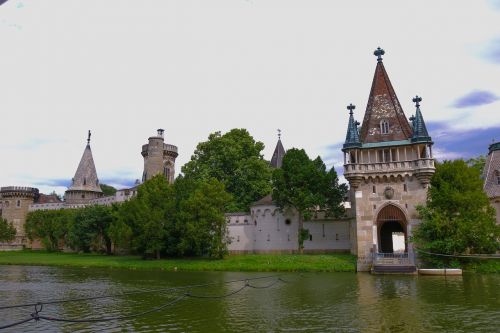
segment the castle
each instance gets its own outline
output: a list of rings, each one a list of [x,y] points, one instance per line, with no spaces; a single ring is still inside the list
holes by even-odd
[[[433,142],[427,130],[421,110],[422,97],[414,96],[415,114],[407,118],[393,88],[383,62],[384,50],[378,48],[373,54],[378,58],[362,124],[356,121],[354,115],[355,106],[351,104],[347,107],[349,113],[346,138],[342,148],[344,160],[344,175],[349,183],[348,199],[345,204],[346,214],[343,218],[331,219],[318,210],[310,220],[304,222],[304,228],[309,230],[309,238],[304,241],[304,252],[349,252],[357,255],[357,271],[378,270],[382,271],[396,267],[399,271],[412,272],[415,268],[413,248],[408,240],[413,230],[420,222],[415,206],[425,203],[430,179],[435,171],[432,147]],[[86,146],[76,172],[62,202],[55,197],[39,194],[37,189],[29,187],[2,187],[0,191],[0,202],[1,216],[14,223],[18,233],[15,242],[2,246],[12,248],[18,248],[29,245],[24,233],[24,221],[29,210],[74,208],[92,204],[110,204],[127,200],[136,194],[138,182],[134,187],[117,191],[114,196],[103,196],[91,151],[89,133]],[[298,214],[292,209],[280,210],[269,195],[251,205],[249,212],[227,213],[226,217],[229,239],[228,248],[231,253],[280,252],[296,252],[298,248]],[[160,129],[142,147],[141,154],[144,159],[143,182],[160,173],[172,184],[175,176],[175,160],[178,155],[177,147],[164,142],[164,130]],[[497,211],[497,221],[500,221],[500,142],[491,145],[486,163],[484,189]],[[285,151],[280,135],[270,163],[273,168],[280,168]]]

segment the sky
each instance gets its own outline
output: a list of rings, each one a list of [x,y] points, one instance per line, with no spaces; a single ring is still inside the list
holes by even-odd
[[[75,172],[86,144],[87,131],[92,130],[92,150],[100,181],[120,188],[128,186],[141,177],[143,169],[141,146],[160,128],[164,128],[166,141],[179,147],[175,173],[190,159],[197,144],[214,131],[225,132],[233,128],[246,128],[255,139],[265,144],[264,157],[270,159],[277,140],[277,128],[281,129],[284,148],[304,148],[311,158],[321,156],[326,163],[340,170],[343,162],[340,148],[346,135],[349,102],[356,105],[355,117],[362,121],[376,64],[373,52],[380,45],[385,51],[384,64],[407,117],[414,113],[413,96],[422,96],[421,110],[434,142],[434,152],[438,159],[468,158],[486,153],[491,140],[500,140],[500,0],[456,1],[396,1],[190,0],[106,0],[0,0],[0,186],[36,186],[43,192],[64,192]]]

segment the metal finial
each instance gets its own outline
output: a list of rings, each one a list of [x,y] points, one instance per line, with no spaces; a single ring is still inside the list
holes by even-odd
[[[422,100],[422,98],[417,95],[416,94],[415,98],[412,99],[413,102],[416,103],[416,107],[418,108],[420,107],[420,103]]]
[[[281,137],[281,129],[277,129],[278,134],[278,138],[280,141]]]
[[[87,143],[89,146],[91,137],[91,132],[89,129],[88,134]]]
[[[355,104],[354,106],[351,102],[350,105],[347,106],[347,108],[350,112],[349,111],[350,115],[353,115],[353,111],[355,108]]]
[[[377,60],[378,62],[382,62],[382,55],[386,54],[385,53],[385,51],[379,47],[374,51],[374,55],[377,56]]]

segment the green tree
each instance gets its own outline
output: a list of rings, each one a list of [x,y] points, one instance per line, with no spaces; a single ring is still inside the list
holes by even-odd
[[[219,132],[210,134],[207,141],[199,143],[190,161],[181,168],[186,178],[207,181],[214,178],[223,183],[226,191],[233,195],[233,199],[226,209],[229,211],[248,211],[251,203],[256,201],[271,192],[271,169],[268,162],[263,159],[262,151],[264,147],[263,142],[256,142],[246,129],[233,129],[223,135]]]
[[[72,209],[64,209],[60,210],[41,210],[30,212],[28,213],[25,225],[25,230],[27,235],[30,240],[40,239],[45,249],[49,251],[57,251],[60,247],[60,246],[66,239],[70,226],[74,223],[75,213],[76,210]]]
[[[70,226],[68,235],[69,245],[73,248],[86,252],[93,251],[99,251],[104,247],[107,254],[111,254],[112,250],[112,246],[111,239],[109,235],[109,230],[114,218],[111,207],[102,205],[93,205],[80,209],[76,210],[74,221]]]
[[[105,184],[100,184],[100,187],[105,197],[106,196],[110,196],[115,195],[115,194],[117,191],[117,189],[112,186]]]
[[[185,199],[180,202],[178,214],[178,229],[180,237],[179,251],[181,255],[208,256],[214,258],[222,258],[227,252],[227,229],[224,215],[225,207],[232,199],[231,195],[226,192],[222,183],[215,179],[203,181],[197,184],[197,188]],[[176,185],[182,187],[186,184],[176,181]]]
[[[15,238],[16,234],[16,229],[13,225],[13,224],[2,218],[0,218],[0,242],[7,242],[11,241]]]
[[[496,225],[494,211],[490,205],[487,197],[482,188],[483,183],[480,177],[480,169],[474,166],[469,166],[462,160],[457,160],[437,163],[435,173],[431,180],[425,207],[417,207],[423,223],[414,232],[413,240],[418,248],[429,252],[455,255],[464,254],[494,253],[499,247],[500,227]]]
[[[283,159],[282,168],[274,170],[273,175],[273,183],[274,187],[272,195],[275,202],[282,210],[287,207],[293,207],[298,212],[299,218],[299,238],[298,248],[301,253],[303,250],[303,242],[308,236],[308,231],[303,228],[303,219],[310,219],[314,209],[318,208],[326,211],[328,215],[337,217],[343,214],[344,210],[342,204],[347,189],[344,184],[339,184],[336,172],[333,167],[328,171],[320,156],[313,160],[311,160],[303,149],[299,150],[294,148],[287,151]]]
[[[471,167],[476,168],[479,172],[480,175],[483,175],[486,162],[486,157],[485,155],[481,155],[475,158],[471,158],[466,161],[467,165]]]
[[[172,243],[172,236],[175,232],[175,196],[173,188],[162,175],[157,175],[139,186],[137,196],[122,205],[121,220],[130,227],[131,231],[134,236],[131,240],[131,246],[134,250],[147,256],[153,255],[159,260],[162,251],[169,253],[171,251],[171,246],[177,245]]]

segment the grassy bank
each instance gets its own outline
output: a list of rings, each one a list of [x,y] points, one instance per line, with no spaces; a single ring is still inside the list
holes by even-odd
[[[222,260],[197,259],[176,259],[144,260],[137,256],[110,256],[95,254],[55,253],[32,251],[19,251],[17,252],[0,252],[0,265],[34,265],[80,267],[119,268],[142,270],[193,271],[253,271],[314,272],[354,272],[356,265],[356,257],[348,254],[299,255],[286,254],[282,255],[231,255]]]

